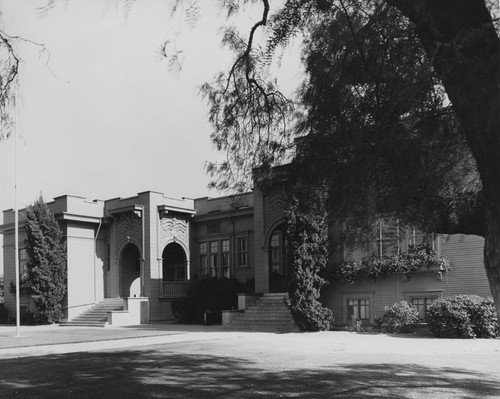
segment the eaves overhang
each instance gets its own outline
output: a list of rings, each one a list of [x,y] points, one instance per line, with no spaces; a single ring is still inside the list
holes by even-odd
[[[196,210],[187,208],[177,207],[170,205],[159,205],[158,207],[158,211],[161,217],[162,216],[169,214],[183,214],[192,217],[196,214]]]

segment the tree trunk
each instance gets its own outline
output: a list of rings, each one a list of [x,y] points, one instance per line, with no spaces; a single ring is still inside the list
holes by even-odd
[[[485,205],[484,235],[485,239],[484,258],[485,266],[491,290],[500,316],[500,77],[500,42],[490,14],[483,1],[477,0],[386,0],[389,4],[399,9],[415,26],[415,30],[437,74],[442,81],[460,124],[461,133],[465,136],[476,161],[485,197]]]

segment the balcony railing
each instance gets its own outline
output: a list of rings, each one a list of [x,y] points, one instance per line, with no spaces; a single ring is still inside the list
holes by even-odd
[[[187,292],[187,281],[167,281],[163,282],[163,296],[166,297],[174,298],[186,296]]]

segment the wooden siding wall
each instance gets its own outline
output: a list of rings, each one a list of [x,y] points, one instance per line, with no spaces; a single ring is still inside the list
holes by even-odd
[[[429,297],[438,296],[446,296],[446,276],[442,281],[438,280],[437,272],[431,272],[424,271],[414,275],[410,282],[403,274],[396,274],[389,276],[385,279],[381,278],[374,282],[371,281],[364,275],[356,284],[350,285],[340,282],[336,282],[329,287],[325,292],[322,299],[324,304],[328,307],[332,309],[337,325],[341,325],[347,323],[347,317],[345,313],[345,304],[347,297],[354,298],[370,298],[370,319],[384,312],[384,308],[402,300],[410,301],[411,297],[422,296],[427,293]]]
[[[446,296],[452,296],[460,294],[472,294],[479,295],[484,297],[491,296],[491,291],[487,279],[483,261],[484,238],[472,235],[440,236],[441,249],[441,253],[449,258],[451,262],[452,269],[449,274],[448,285],[446,292]]]
[[[345,301],[349,298],[370,298],[370,319],[377,315],[383,313],[385,307],[402,300],[409,300],[413,297],[421,296],[434,297],[441,297],[454,296],[460,294],[473,294],[486,297],[491,295],[483,264],[483,247],[484,241],[481,237],[475,236],[454,235],[449,237],[443,236],[439,238],[441,254],[446,256],[450,259],[452,270],[442,274],[442,280],[436,271],[421,271],[415,274],[410,282],[403,274],[396,274],[389,276],[385,279],[379,279],[375,282],[369,281],[365,275],[356,283],[351,285],[340,282],[335,282],[324,291],[322,298],[323,303],[333,310],[337,325],[342,325],[347,322]]]

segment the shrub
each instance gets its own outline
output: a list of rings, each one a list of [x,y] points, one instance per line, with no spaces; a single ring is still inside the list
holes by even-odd
[[[419,323],[419,317],[418,310],[411,306],[406,301],[402,301],[398,303],[394,303],[391,307],[386,307],[383,314],[376,317],[373,322],[372,325],[375,329],[380,330],[385,327],[389,332],[402,333],[408,333],[413,332]]]
[[[206,322],[215,323],[220,323],[222,320],[222,310],[238,308],[238,299],[236,293],[248,292],[248,287],[235,279],[224,278],[219,280],[210,278],[210,279],[193,280],[188,287],[187,297],[177,298],[172,301],[171,307],[173,315],[177,322],[182,323],[203,323],[205,312],[209,315]]]
[[[486,299],[475,295],[459,295],[455,297],[439,299],[430,305],[426,318],[429,330],[435,337],[450,338],[494,338],[498,336],[498,319],[495,315],[495,306],[491,298]]]
[[[171,304],[171,308],[174,318],[177,323],[181,323],[186,324],[198,322],[200,321],[199,313],[196,306],[196,302],[193,298],[189,297],[180,297],[173,300]]]
[[[467,312],[470,320],[472,330],[477,338],[494,338],[499,335],[498,326],[498,319],[496,316],[496,309],[495,304],[492,298],[483,298],[479,296],[471,295],[463,295],[457,297]]]
[[[0,303],[0,324],[7,324],[8,320],[9,314],[8,310],[6,309],[3,303]]]

